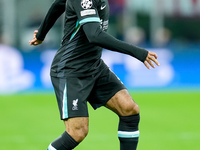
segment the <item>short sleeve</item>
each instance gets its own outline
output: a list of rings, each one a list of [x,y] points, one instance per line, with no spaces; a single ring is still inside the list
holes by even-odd
[[[95,0],[71,0],[72,6],[78,18],[80,25],[82,25],[89,22],[100,22],[100,18],[99,17],[97,8],[97,4]]]

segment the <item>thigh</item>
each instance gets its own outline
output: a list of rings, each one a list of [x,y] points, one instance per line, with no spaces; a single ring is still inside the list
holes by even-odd
[[[123,90],[122,90],[118,92],[106,103],[105,107],[106,107],[114,112],[118,115],[121,116],[127,116],[137,114],[139,113],[139,109],[138,105],[134,102],[132,98],[126,89],[125,89]]]
[[[126,88],[117,76],[108,68],[106,68],[99,74],[95,78],[95,85],[88,100],[94,109],[96,109],[100,107],[105,105],[117,92],[123,89],[127,89]]]

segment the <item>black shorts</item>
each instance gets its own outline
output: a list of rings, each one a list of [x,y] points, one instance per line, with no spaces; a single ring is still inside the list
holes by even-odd
[[[109,100],[119,91],[126,88],[123,84],[115,74],[108,68],[107,68],[94,75],[87,77],[77,77],[63,78],[51,77],[57,99],[59,109],[61,118],[63,120],[68,118],[79,117],[88,117],[88,113],[87,102],[88,101],[95,110],[99,107],[104,106],[107,102]]]

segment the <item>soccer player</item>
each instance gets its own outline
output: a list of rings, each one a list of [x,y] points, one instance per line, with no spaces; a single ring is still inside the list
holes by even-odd
[[[118,40],[105,32],[108,28],[109,10],[108,0],[55,0],[51,6],[46,16],[39,29],[34,32],[33,40],[29,41],[30,45],[38,45],[42,43],[46,35],[57,19],[65,12],[65,17],[64,34],[61,46],[54,57],[51,68],[50,73],[56,96],[61,118],[65,122],[66,131],[49,145],[48,150],[69,150],[73,149],[85,138],[88,133],[88,115],[87,100],[94,109],[104,106],[116,113],[119,117],[118,137],[120,142],[120,150],[135,150],[137,146],[139,135],[138,125],[140,120],[139,113],[139,106],[133,101],[126,88],[113,72],[108,68],[101,58],[102,48],[130,55],[141,61],[149,70],[151,67],[155,68],[154,63],[159,66],[156,53],[150,52],[146,50]]]

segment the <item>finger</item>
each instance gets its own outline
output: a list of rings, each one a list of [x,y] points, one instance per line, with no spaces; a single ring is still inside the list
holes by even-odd
[[[38,32],[38,30],[35,30],[33,35],[33,39],[34,37],[35,39]]]
[[[38,30],[36,30],[35,29],[34,34],[37,34],[38,32]]]
[[[146,60],[144,63],[144,65],[150,70],[151,69]]]
[[[153,52],[149,52],[149,54],[155,58],[156,60],[157,58],[157,54]]]
[[[39,44],[36,42],[35,42],[30,45],[36,46]]]
[[[29,41],[30,45],[35,45],[36,44],[36,40],[35,39],[31,41]]]
[[[36,40],[33,44],[34,46],[39,45],[39,42],[37,41]]]
[[[33,37],[33,39],[37,39],[36,36],[36,34],[34,34]]]
[[[32,45],[33,45],[33,41],[29,41],[29,44]]]
[[[30,45],[32,45],[35,41],[36,40],[33,40],[29,41]]]
[[[159,62],[155,59],[157,58],[151,57],[147,57],[154,62],[157,66],[160,66]]]
[[[158,66],[160,66],[160,63],[155,59],[152,61]]]
[[[155,67],[151,60],[149,59],[146,61],[149,63],[151,67],[155,68]]]

